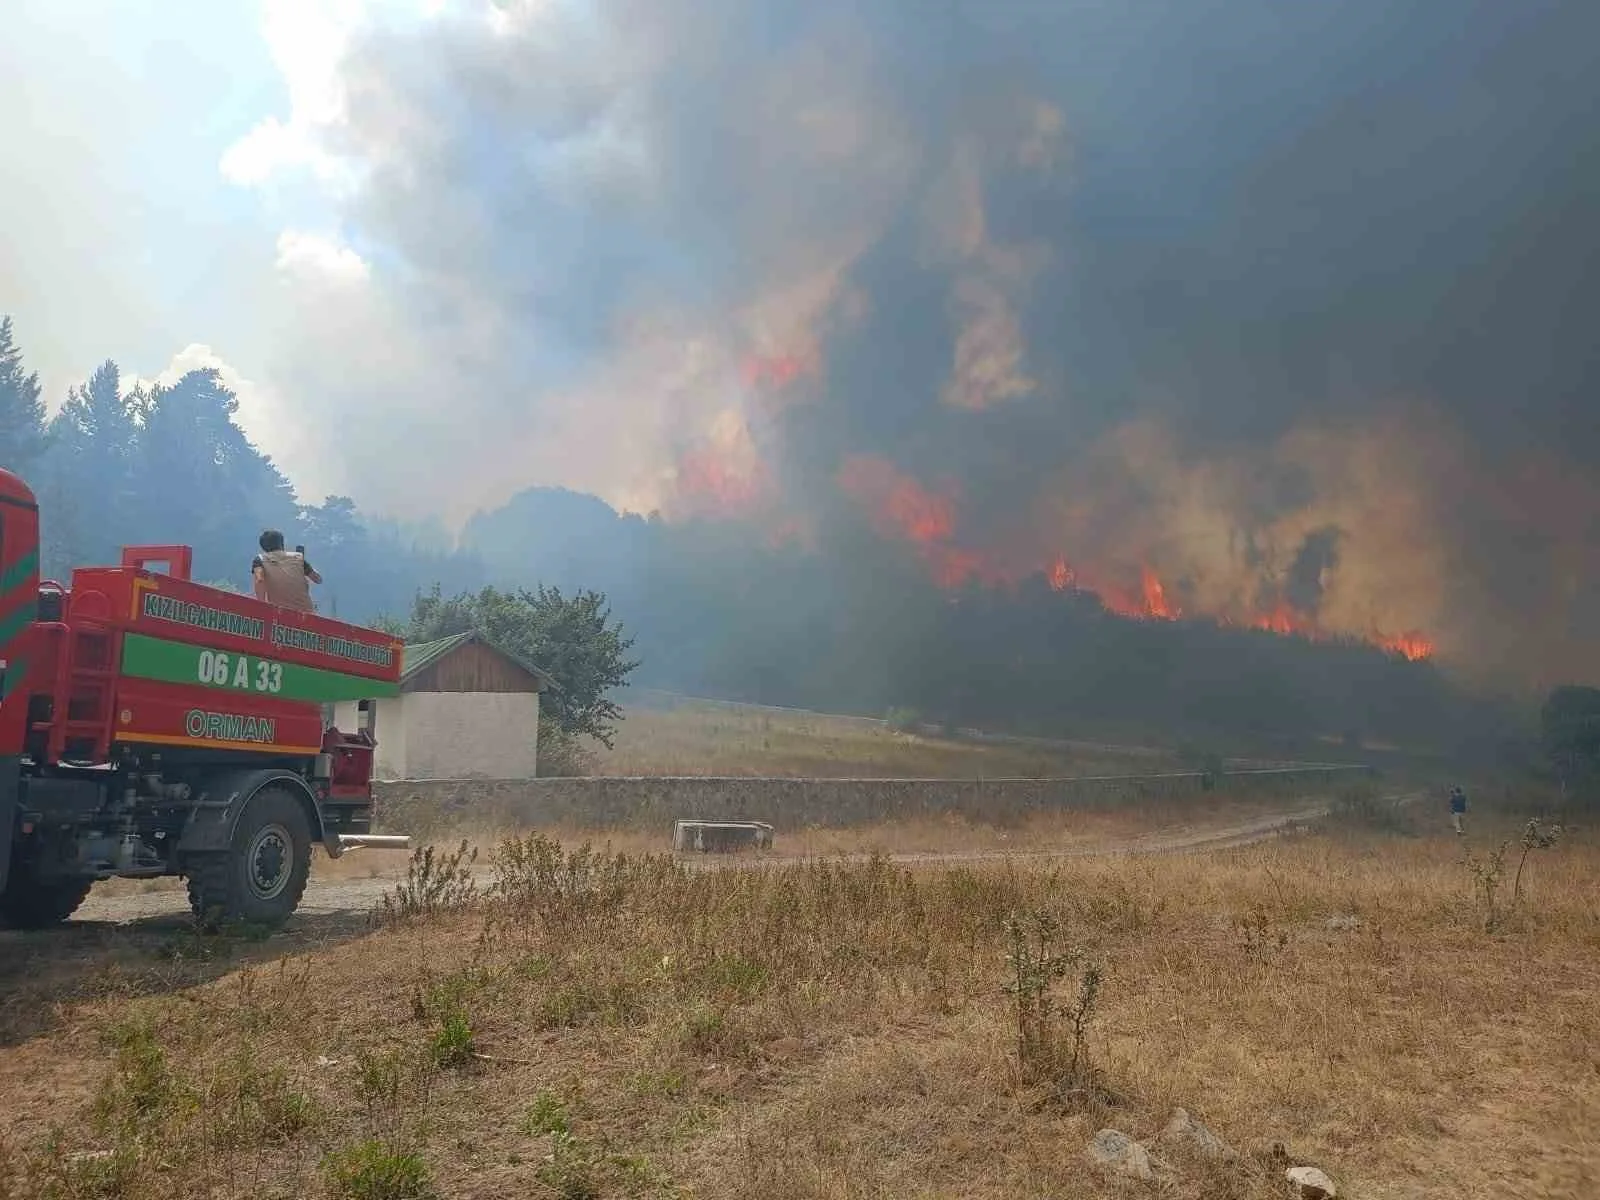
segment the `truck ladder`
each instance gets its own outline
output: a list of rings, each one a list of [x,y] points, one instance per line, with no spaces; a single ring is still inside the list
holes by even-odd
[[[51,721],[35,723],[35,729],[47,728],[49,760],[97,764],[107,761],[113,729],[116,672],[114,653],[118,639],[115,629],[78,618],[66,630],[60,672],[54,686]]]

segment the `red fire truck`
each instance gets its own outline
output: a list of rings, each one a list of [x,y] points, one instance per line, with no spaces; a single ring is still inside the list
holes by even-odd
[[[203,923],[279,924],[295,910],[306,886],[313,843],[335,857],[356,845],[406,846],[406,838],[372,836],[373,700],[397,693],[403,646],[390,635],[198,584],[191,579],[191,550],[183,546],[127,547],[118,566],[74,569],[69,586],[39,578],[39,513],[34,494],[18,476],[0,468],[0,808],[0,924],[32,929],[63,921],[82,903],[96,879],[182,875],[195,913]],[[356,702],[360,728],[343,733],[324,718],[333,704]]]

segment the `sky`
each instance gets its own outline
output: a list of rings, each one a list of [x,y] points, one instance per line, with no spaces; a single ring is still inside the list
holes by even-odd
[[[360,18],[364,5],[196,0],[13,0],[6,7],[0,66],[12,112],[0,177],[0,307],[13,316],[18,338],[53,407],[107,357],[117,361],[128,378],[170,382],[187,369],[217,366],[241,397],[241,421],[258,445],[276,457],[310,497],[356,485],[322,426],[329,410],[323,397],[284,393],[277,385],[279,355],[303,305],[364,281],[366,265],[340,240],[335,194],[310,154],[303,122],[327,119],[343,27]],[[291,177],[299,167],[310,167],[310,181]]]
[[[0,302],[54,403],[107,356],[145,380],[215,364],[240,394],[242,423],[309,499],[341,491],[370,511],[455,525],[531,485],[566,485],[638,511],[720,504],[787,527],[931,495],[943,560],[1036,567],[1062,556],[1079,572],[1136,582],[1147,567],[1200,611],[1269,610],[1287,596],[1326,626],[1360,632],[1426,629],[1446,652],[1498,668],[1600,663],[1591,617],[1600,596],[1600,423],[1593,415],[1600,350],[1583,315],[1600,307],[1600,7],[1587,0],[1344,0],[1336,6],[1261,0],[432,0],[11,0],[0,45],[0,77],[22,97],[0,169]]]
[[[404,201],[410,185],[385,176],[387,152],[415,152],[404,113],[378,110],[366,127],[349,113],[348,90],[385,70],[381,61],[351,62],[363,47],[395,37],[396,71],[408,69],[436,38],[524,44],[539,22],[564,19],[561,3],[452,3],[448,0],[18,0],[7,9],[0,70],[29,116],[10,131],[0,174],[0,280],[24,350],[54,406],[104,358],[115,358],[129,380],[171,381],[187,369],[215,365],[241,398],[240,423],[310,499],[334,491],[355,493],[367,508],[452,524],[532,483],[569,484],[642,509],[659,503],[673,473],[661,424],[644,430],[630,394],[665,375],[699,375],[693,338],[674,334],[612,379],[565,391],[584,352],[515,319],[470,274],[438,259],[458,247],[493,257],[470,205],[430,214],[432,247],[400,242],[385,220],[385,186]],[[504,393],[509,342],[523,348],[539,339],[536,376],[517,379],[523,405],[472,410],[485,419],[465,422],[461,394]],[[583,242],[584,214],[558,197],[563,226],[543,236],[574,242],[560,265],[577,272],[607,249]],[[506,149],[486,136],[459,149],[489,170]],[[553,170],[566,170],[558,144],[549,149]]]

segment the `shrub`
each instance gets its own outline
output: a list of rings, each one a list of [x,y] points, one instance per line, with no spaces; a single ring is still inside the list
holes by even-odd
[[[922,721],[921,713],[915,709],[903,707],[891,707],[887,712],[885,718],[886,723],[889,727],[897,732],[906,733],[914,732],[919,728]]]
[[[1346,831],[1360,831],[1396,835],[1410,835],[1415,833],[1415,826],[1396,799],[1380,796],[1373,786],[1366,784],[1344,789],[1337,793],[1329,809],[1327,823],[1333,828]]]
[[[562,729],[552,720],[541,718],[537,736],[537,759],[536,772],[539,777],[582,777],[594,774],[597,767],[597,756],[582,737]]]
[[[477,887],[470,868],[477,858],[477,851],[463,839],[456,851],[436,853],[432,846],[421,847],[412,854],[405,879],[384,896],[382,906],[384,916],[390,920],[407,921],[469,906],[477,897]]]
[[[324,1168],[330,1192],[340,1200],[430,1200],[434,1195],[426,1166],[418,1154],[393,1147],[376,1140],[367,1140],[333,1153],[325,1160]]]
[[[570,1120],[565,1103],[560,1096],[547,1089],[539,1091],[524,1123],[525,1131],[536,1136],[570,1133]]]
[[[594,1179],[594,1160],[588,1148],[568,1131],[553,1133],[551,1151],[536,1172],[539,1182],[552,1190],[563,1200],[597,1200],[601,1193]]]
[[[469,1065],[476,1056],[476,1045],[472,1028],[467,1015],[462,1010],[454,1010],[445,1015],[430,1044],[430,1055],[434,1064],[442,1068],[455,1068]]]
[[[1050,915],[1035,911],[1022,916],[1013,914],[1004,922],[1010,945],[1007,956],[1012,978],[1004,989],[1012,998],[1019,1068],[1024,1082],[1051,1081],[1068,1090],[1081,1091],[1094,1081],[1087,1043],[1089,1027],[1100,998],[1103,973],[1099,966],[1088,962],[1080,949],[1055,950],[1060,928]],[[1077,994],[1063,1006],[1053,992],[1055,983],[1075,970],[1079,971]]]

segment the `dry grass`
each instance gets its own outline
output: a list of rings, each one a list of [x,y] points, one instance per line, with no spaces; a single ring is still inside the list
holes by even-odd
[[[1317,834],[1215,855],[909,870],[878,861],[700,873],[659,857],[564,856],[538,839],[513,842],[499,857],[500,894],[401,919],[359,941],[246,969],[171,996],[79,1005],[59,1032],[0,1053],[12,1196],[406,1196],[422,1170],[439,1196],[982,1197],[1145,1195],[1157,1188],[1108,1183],[1083,1162],[1083,1144],[1105,1124],[1148,1138],[1180,1104],[1242,1149],[1278,1140],[1364,1197],[1583,1195],[1600,1181],[1600,849],[1574,840],[1533,857],[1520,906],[1487,935],[1453,836],[1390,840]],[[1106,976],[1088,1031],[1089,1069],[1066,1078],[1065,1058],[1034,1051],[1032,1073],[1019,1070],[1014,1007],[1005,993],[1008,914],[1044,913]],[[1167,1195],[1281,1197],[1281,1170],[1249,1157],[1231,1170],[1187,1164]],[[1064,1002],[1077,992],[1081,964],[1057,984]]]
[[[627,776],[656,775],[985,778],[1074,776],[1136,773],[1174,769],[1174,760],[1160,755],[1123,753],[1104,747],[1067,748],[1016,743],[965,741],[897,732],[883,723],[856,718],[684,700],[665,707],[630,706],[616,737],[614,750],[597,752],[598,774]]]

